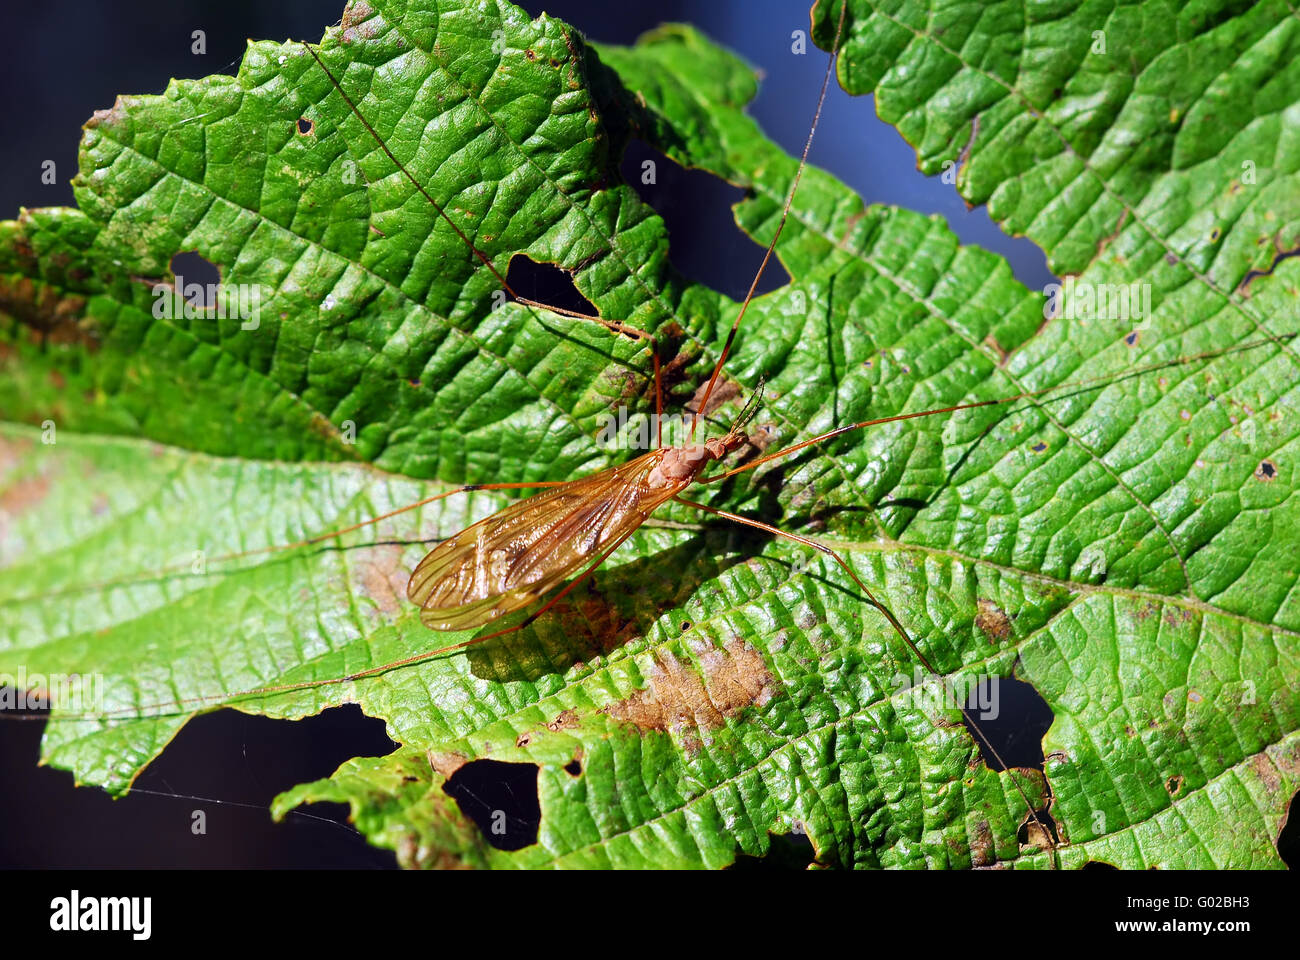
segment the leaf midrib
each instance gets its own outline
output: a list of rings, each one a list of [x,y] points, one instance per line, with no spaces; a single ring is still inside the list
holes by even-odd
[[[1151,603],[1173,604],[1209,616],[1223,617],[1263,630],[1269,630],[1300,639],[1300,630],[1235,612],[1190,595],[1160,593],[1139,588],[1087,583],[1055,577],[1038,571],[1000,563],[956,550],[915,543],[889,540],[848,540],[826,537],[838,550],[852,555],[876,553],[914,553],[947,559],[969,566],[978,566],[1082,594],[1118,596]],[[174,452],[178,463],[149,494],[147,499],[154,501],[165,494],[168,486],[175,482],[179,471],[200,463],[247,463],[240,458],[224,457],[167,446],[136,438],[78,432],[76,442],[121,447],[152,447]],[[441,492],[457,489],[460,485],[434,480],[417,480],[387,471],[368,463],[259,461],[254,465],[267,469],[283,468],[298,471],[315,468],[327,473],[362,472],[373,475],[376,482],[416,482],[439,488]],[[37,433],[36,428],[0,421],[0,432],[19,437]],[[708,529],[708,525],[675,522],[655,529],[700,531]],[[42,595],[34,594],[11,601],[15,603],[41,603]],[[226,576],[258,570],[260,563],[225,572]],[[340,512],[350,507],[365,491],[360,488],[351,500],[339,508]],[[311,530],[303,529],[304,536],[312,536]]]

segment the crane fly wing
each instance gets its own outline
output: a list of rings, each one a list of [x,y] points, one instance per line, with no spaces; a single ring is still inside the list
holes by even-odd
[[[637,528],[653,510],[679,490],[680,484],[651,488],[646,479],[661,457],[654,451],[635,460],[547,490],[507,506],[439,544],[414,569],[408,585],[408,598],[421,608],[421,620],[428,628],[446,631],[478,627],[532,603],[602,551]]]

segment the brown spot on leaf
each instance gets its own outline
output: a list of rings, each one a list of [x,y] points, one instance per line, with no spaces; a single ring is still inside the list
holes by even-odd
[[[371,21],[374,11],[362,0],[352,3],[345,8],[341,23],[341,43],[348,44],[359,40],[371,39],[378,34],[378,26]]]
[[[1012,625],[1010,617],[998,606],[993,601],[980,597],[977,602],[978,612],[975,619],[976,626],[988,639],[990,643],[996,643],[1007,639],[1011,635]]]
[[[1009,351],[1003,347],[991,332],[984,338],[983,343],[995,351],[998,356],[998,366],[1000,367],[1004,365],[1009,355]]]
[[[566,729],[571,729],[579,725],[579,718],[576,712],[571,709],[564,709],[554,719],[546,724],[547,728],[554,732]]]
[[[457,752],[436,752],[429,749],[427,756],[431,768],[440,775],[448,779],[468,762],[468,758]]]
[[[344,440],[342,431],[327,417],[318,411],[314,411],[308,420],[307,425],[308,430],[329,442],[333,450],[340,452],[352,460],[360,460],[361,456],[356,445]]]
[[[699,656],[700,672],[668,650],[657,654],[646,675],[650,687],[603,708],[603,712],[615,719],[647,730],[682,731],[697,727],[712,729],[722,726],[726,718],[750,706],[761,706],[770,700],[777,685],[759,652],[741,639],[735,639],[721,649],[711,648]]]
[[[50,480],[46,475],[38,475],[17,482],[0,491],[0,512],[15,515],[41,502],[49,494]]]
[[[9,313],[21,323],[37,332],[42,342],[55,345],[79,345],[94,351],[100,347],[100,338],[97,329],[91,320],[83,318],[86,302],[84,298],[75,296],[63,296],[52,286],[35,282],[30,277],[0,277],[0,310]]]
[[[1184,780],[1183,775],[1176,775],[1169,778],[1166,782],[1166,789],[1170,796],[1174,797],[1178,795],[1182,788]]]
[[[1292,785],[1300,775],[1300,745],[1291,744],[1283,747],[1270,748],[1253,756],[1250,761],[1251,766],[1261,783],[1271,795],[1282,789],[1294,789]],[[1294,811],[1289,809],[1288,817]]]
[[[1270,482],[1276,478],[1278,471],[1276,465],[1270,460],[1266,459],[1260,462],[1253,475],[1258,480],[1265,482]]]
[[[1138,609],[1136,616],[1139,621],[1144,621],[1148,619],[1156,613],[1157,609],[1153,603],[1145,602],[1142,607]]]
[[[4,485],[0,492],[0,515],[16,515],[40,503],[49,493],[51,481],[50,473],[57,461],[47,460],[42,463],[42,472],[22,477]],[[17,464],[22,456],[35,445],[25,438],[0,438],[0,478]]]
[[[703,416],[709,415],[730,400],[738,396],[743,392],[739,384],[720,375],[708,399],[707,407],[703,410],[699,409],[709,385],[707,380],[698,387],[691,399],[686,403],[686,411],[693,413],[699,412]]]
[[[400,544],[382,544],[369,551],[366,561],[360,565],[359,572],[361,582],[360,587],[363,594],[373,600],[381,613],[386,617],[393,617],[400,611],[409,575],[401,561],[403,549]]]
[[[973,867],[987,867],[992,865],[996,860],[994,839],[990,825],[987,819],[981,819],[975,825],[970,851]]]
[[[866,211],[859,211],[846,218],[845,222],[844,231],[837,245],[838,249],[847,249],[850,240],[855,229],[864,216]]]
[[[1275,793],[1281,785],[1281,781],[1277,769],[1265,753],[1258,753],[1253,756],[1250,761],[1251,766],[1259,780],[1270,794]]]
[[[127,113],[126,105],[123,97],[118,96],[111,108],[93,111],[91,118],[83,125],[88,129],[95,129],[106,123],[111,126],[121,123],[126,119]]]
[[[681,745],[683,750],[689,758],[693,758],[699,754],[703,748],[703,743],[696,730],[688,730],[681,736]]]

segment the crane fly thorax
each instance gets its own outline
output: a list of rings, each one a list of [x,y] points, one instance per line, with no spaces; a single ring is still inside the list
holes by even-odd
[[[703,443],[664,448],[658,465],[648,474],[646,482],[652,488],[680,485],[691,482],[708,463],[722,459],[730,448],[725,439],[710,438]]]

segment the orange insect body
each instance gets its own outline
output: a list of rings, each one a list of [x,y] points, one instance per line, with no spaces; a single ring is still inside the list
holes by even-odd
[[[655,509],[690,486],[705,467],[745,442],[745,437],[734,428],[725,437],[679,447],[661,447],[631,461],[539,493],[508,506],[437,545],[415,568],[408,584],[408,598],[420,607],[422,623],[433,630],[448,631],[476,628],[530,604],[561,583],[584,564],[617,547],[645,521]]]

